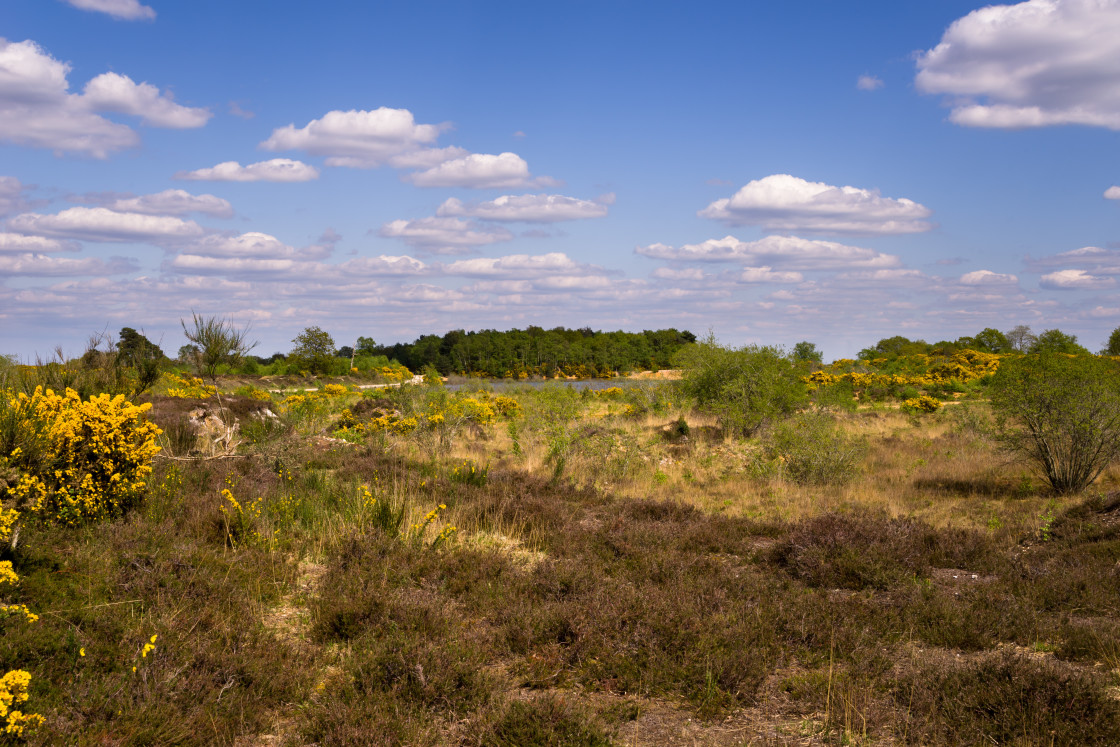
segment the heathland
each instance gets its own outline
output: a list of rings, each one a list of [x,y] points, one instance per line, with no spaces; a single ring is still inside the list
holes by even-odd
[[[574,381],[538,338],[539,362],[476,338],[413,344],[433,355],[414,371],[370,340],[341,356],[310,328],[279,374],[269,359],[206,361],[204,344],[169,362],[126,327],[120,341],[73,360],[0,365],[0,676],[0,743],[101,745],[638,745],[889,744],[1112,745],[1120,743],[1120,484],[1120,391],[1117,359],[1067,347],[1054,335],[1012,340],[994,330],[943,345],[890,337],[851,359],[824,364],[814,346],[729,348],[682,333],[646,333],[624,377],[605,352],[582,372],[609,377]],[[191,330],[227,334],[233,327],[197,317]],[[329,374],[315,375],[317,353],[326,351]],[[638,374],[650,357],[668,369]]]

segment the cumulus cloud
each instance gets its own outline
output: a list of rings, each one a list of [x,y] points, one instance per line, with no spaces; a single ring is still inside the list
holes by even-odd
[[[191,213],[199,213],[221,218],[233,217],[234,212],[230,203],[226,200],[210,194],[196,195],[177,189],[170,189],[158,193],[136,197],[120,197],[104,204],[107,208],[120,212],[128,212],[155,215],[183,215]]]
[[[939,44],[918,57],[916,84],[920,91],[949,95],[952,104],[950,119],[959,125],[1008,129],[1074,124],[1120,129],[1120,4],[1114,0],[1031,0],[1013,5],[995,5],[979,9],[955,21],[944,34]]]
[[[85,258],[81,259],[52,257],[41,254],[27,253],[12,255],[0,254],[0,273],[12,275],[39,276],[87,276],[125,274],[135,272],[138,268],[134,261],[118,258],[106,262],[98,258]]]
[[[598,269],[576,263],[564,253],[548,253],[541,255],[516,254],[495,258],[474,258],[453,262],[443,268],[444,273],[448,275],[491,277],[504,277],[513,276],[523,278],[556,274],[581,275]]]
[[[237,160],[220,163],[213,167],[175,174],[174,178],[182,180],[247,182],[265,181],[272,182],[302,182],[318,179],[319,169],[297,160],[278,158],[242,166]]]
[[[932,212],[922,205],[905,198],[884,198],[876,191],[847,186],[837,187],[818,182],[811,182],[786,174],[777,174],[749,182],[731,197],[717,200],[697,214],[703,217],[718,220],[731,225],[758,225],[770,231],[796,231],[814,233],[872,235],[913,233],[927,231],[933,226],[926,220]]]
[[[1042,288],[1057,290],[1099,290],[1113,287],[1116,283],[1115,278],[1092,275],[1083,270],[1075,269],[1066,269],[1043,275],[1040,279],[1039,284]]]
[[[137,84],[128,76],[107,72],[89,81],[82,94],[69,93],[68,78],[71,66],[57,60],[31,40],[15,43],[0,38],[0,139],[17,145],[52,149],[58,152],[73,152],[104,158],[111,152],[138,145],[138,134],[128,126],[110,121],[96,112],[110,111],[138,116],[146,123],[158,127],[189,128],[203,126],[211,115],[207,109],[185,107],[174,103],[170,96],[148,83]]]
[[[260,144],[262,148],[273,151],[303,150],[314,155],[327,156],[327,165],[361,168],[372,168],[387,164],[402,168],[428,168],[446,160],[465,154],[462,149],[432,147],[440,134],[450,126],[446,124],[417,124],[410,110],[382,107],[375,110],[332,111],[299,129],[292,124],[274,130],[270,137]]]
[[[885,85],[883,80],[875,76],[869,75],[861,75],[857,80],[857,89],[864,91],[873,91],[883,87]]]
[[[1036,259],[1032,258],[1026,261],[1027,267],[1039,271],[1056,268],[1085,268],[1090,269],[1096,274],[1120,274],[1120,250],[1091,246],[1087,246]]]
[[[635,253],[649,257],[673,261],[733,262],[756,266],[777,266],[794,270],[830,270],[852,268],[890,268],[900,265],[899,257],[868,249],[827,241],[806,239],[792,236],[769,236],[759,240],[744,242],[731,235],[720,239],[711,239],[701,243],[676,247],[659,244],[636,248]]]
[[[428,187],[501,188],[553,184],[551,179],[532,179],[526,161],[514,153],[505,152],[497,155],[487,154],[472,154],[446,161],[427,170],[408,175],[404,178],[417,186]]]
[[[396,256],[380,255],[376,257],[364,257],[346,261],[337,267],[344,276],[405,276],[426,274],[430,270],[424,262],[409,256]]]
[[[62,241],[41,236],[30,236],[12,233],[0,232],[0,254],[7,253],[27,253],[38,254],[65,251],[76,251],[80,248],[73,242]]]
[[[769,267],[764,266],[762,267],[751,267],[745,268],[738,276],[738,281],[746,283],[792,283],[801,282],[803,278],[802,274],[798,272],[775,272]]]
[[[175,217],[116,212],[102,207],[73,207],[52,215],[25,213],[12,218],[8,223],[8,228],[20,233],[41,236],[103,242],[134,242],[157,243],[170,240],[188,239],[203,234],[203,229],[193,221],[185,221]]]
[[[1103,196],[1107,199],[1120,200],[1120,186],[1111,186],[1105,191]]]
[[[136,84],[130,77],[114,73],[103,73],[90,80],[83,89],[83,101],[91,108],[97,111],[110,111],[142,117],[143,123],[159,127],[181,129],[202,127],[212,117],[211,112],[204,108],[190,108],[175,103],[168,94],[162,94],[158,88],[147,83]]]
[[[437,254],[461,254],[480,246],[511,240],[514,235],[504,228],[484,226],[474,222],[455,218],[430,217],[414,220],[397,220],[384,224],[378,234],[384,237],[400,239],[410,246]]]
[[[148,6],[143,5],[137,0],[64,0],[71,6],[84,10],[104,13],[122,20],[145,20],[150,21],[156,18],[156,11]]]
[[[1001,274],[986,270],[978,270],[963,274],[960,278],[961,284],[972,286],[991,286],[1014,285],[1018,283],[1018,279],[1015,275],[1009,274]]]
[[[467,203],[455,198],[449,198],[437,210],[437,216],[468,216],[494,221],[548,223],[606,216],[614,195],[607,195],[594,201],[584,200],[560,195],[538,194],[504,195],[490,201]]]

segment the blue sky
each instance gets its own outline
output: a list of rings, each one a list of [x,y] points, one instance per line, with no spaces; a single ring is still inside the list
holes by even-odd
[[[183,342],[178,320],[194,311],[250,325],[260,354],[286,350],[303,327],[321,325],[342,346],[363,335],[389,343],[456,328],[554,327],[712,329],[725,344],[816,342],[828,358],[845,357],[887,335],[949,339],[990,327],[1062,328],[1096,350],[1120,322],[1120,173],[1116,157],[1120,115],[1120,1],[1038,0],[1002,7],[963,2],[641,3],[410,3],[388,4],[126,0],[7,0],[0,24],[0,351],[28,359],[58,346],[77,354],[90,334],[135,326],[173,355]]]

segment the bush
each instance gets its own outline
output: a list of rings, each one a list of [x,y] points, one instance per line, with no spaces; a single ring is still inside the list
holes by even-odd
[[[772,458],[778,458],[786,476],[799,484],[844,484],[855,478],[868,447],[864,441],[846,435],[838,428],[836,422],[828,414],[807,412],[798,415],[776,426],[770,440],[769,449]]]
[[[15,498],[16,508],[27,508],[49,521],[73,525],[87,521],[118,516],[139,502],[146,488],[145,480],[151,472],[151,459],[160,450],[156,438],[162,431],[143,416],[151,404],[133,405],[121,396],[99,395],[83,401],[74,390],[68,389],[63,396],[38,387],[32,395],[20,394],[5,401],[4,422],[19,422],[21,431],[28,434],[25,443],[46,443],[47,449],[35,447],[25,451],[19,443],[3,445],[9,469],[20,475],[18,482],[7,491]]]
[[[674,361],[684,372],[679,386],[684,395],[694,398],[700,410],[717,415],[723,430],[748,437],[771,420],[792,414],[808,400],[807,388],[794,364],[777,348],[753,345],[738,349],[727,348],[717,344],[712,334],[707,339],[682,349]]]
[[[1063,494],[1079,492],[1093,482],[1107,466],[1120,457],[1120,371],[1114,361],[1087,355],[1071,356],[1059,353],[1044,353],[1005,360],[994,377],[990,389],[992,406],[996,416],[997,438],[1005,448],[1023,458],[1041,471],[1056,493]]]

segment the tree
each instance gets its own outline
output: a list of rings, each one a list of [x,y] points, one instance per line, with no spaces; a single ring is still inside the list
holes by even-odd
[[[376,356],[379,352],[378,346],[371,337],[358,336],[355,347],[356,355],[363,356]]]
[[[1053,352],[1044,352],[1004,360],[993,378],[990,389],[992,406],[997,418],[997,436],[1002,445],[1040,470],[1055,491],[1060,494],[1079,492],[1093,482],[1105,468],[1120,456],[1120,368],[1113,361],[1088,355],[1071,356]]]
[[[313,374],[326,374],[331,370],[332,360],[335,356],[335,345],[332,336],[317,326],[305,328],[293,341],[295,346],[289,354],[289,361],[298,368],[308,371]]]
[[[180,347],[178,351],[176,360],[181,363],[193,365],[197,356],[200,352],[199,346],[189,343]]]
[[[1077,336],[1064,333],[1057,329],[1051,329],[1043,332],[1038,336],[1030,347],[1028,352],[1037,354],[1045,352],[1062,353],[1073,355],[1088,355],[1089,351],[1077,343]]]
[[[716,415],[722,427],[729,432],[749,436],[774,419],[790,415],[807,402],[807,390],[796,367],[780,348],[753,345],[737,349],[726,348],[718,344],[712,333],[704,341],[682,348],[676,358],[676,366],[682,369],[682,379],[679,385],[682,393],[695,399],[700,409]]]
[[[1012,343],[1005,334],[994,328],[986,328],[971,338],[961,338],[958,342],[966,347],[983,352],[992,353],[1001,353],[1012,351]]]
[[[124,327],[120,332],[117,347],[117,353],[120,363],[135,370],[141,392],[155,383],[160,374],[159,367],[165,356],[159,346],[152,342],[141,333],[132,328]]]
[[[1019,352],[1027,352],[1038,338],[1031,331],[1029,325],[1018,325],[1007,332],[1006,336],[1013,350]]]
[[[795,344],[791,354],[794,360],[805,362],[812,362],[821,363],[823,359],[823,353],[817,349],[815,344],[807,341],[802,341]]]
[[[214,316],[204,317],[192,311],[192,323],[189,327],[184,320],[180,320],[186,340],[198,350],[194,356],[194,364],[200,375],[204,375],[216,384],[217,369],[223,364],[236,365],[257,343],[248,341],[247,337],[249,328],[239,329],[229,320]]]
[[[895,359],[899,357],[920,354],[928,354],[932,346],[924,340],[911,340],[903,336],[899,335],[889,338],[881,339],[875,346],[859,351],[858,356],[861,360],[871,360],[879,358]]]
[[[1101,352],[1101,355],[1120,356],[1120,326],[1111,333],[1107,345]]]

